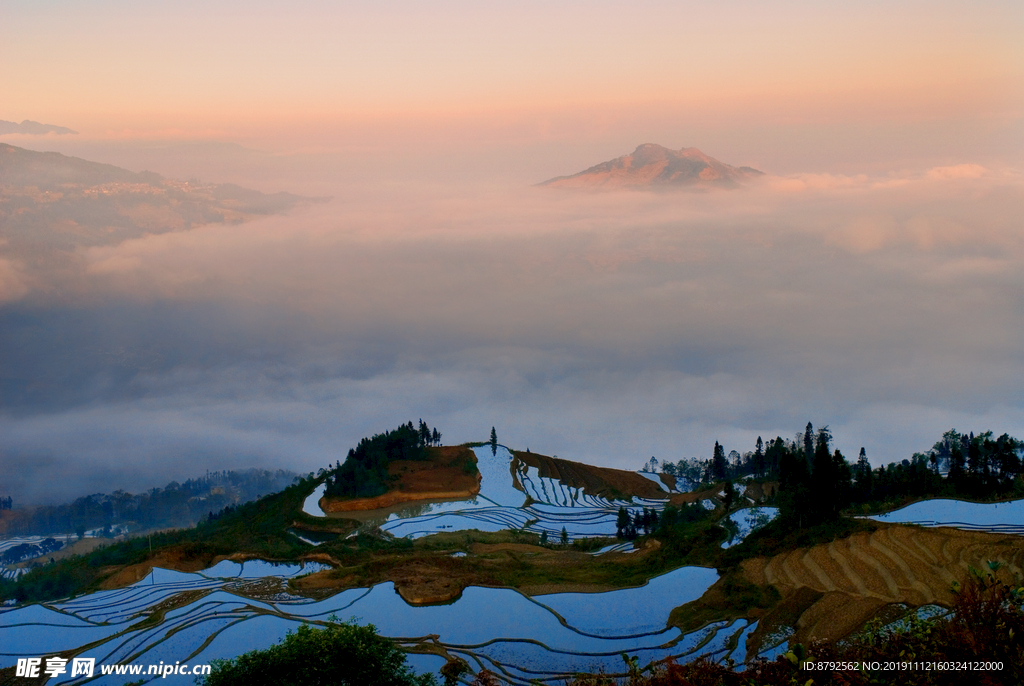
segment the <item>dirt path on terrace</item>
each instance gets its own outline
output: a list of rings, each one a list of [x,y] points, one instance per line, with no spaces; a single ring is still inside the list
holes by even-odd
[[[893,525],[883,527],[874,532],[856,534],[846,539],[786,553],[769,559],[756,557],[740,564],[744,577],[753,584],[774,586],[783,595],[783,601],[764,617],[755,637],[774,626],[789,624],[796,630],[796,640],[804,641],[816,638],[835,640],[857,629],[887,606],[899,603],[915,606],[934,604],[949,606],[953,600],[952,583],[967,578],[970,568],[988,571],[987,561],[997,561],[1002,564],[1000,576],[1007,579],[1018,578],[1024,568],[1024,544],[1020,537],[942,528],[923,528]]]

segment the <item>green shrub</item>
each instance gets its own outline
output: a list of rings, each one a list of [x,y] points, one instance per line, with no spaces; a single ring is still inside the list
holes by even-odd
[[[263,650],[252,651],[230,660],[214,660],[211,674],[199,683],[208,686],[391,686],[435,686],[436,682],[432,675],[414,675],[405,662],[405,653],[390,641],[378,635],[374,625],[360,626],[348,623],[338,623],[320,629],[304,624],[289,634],[278,644]]]

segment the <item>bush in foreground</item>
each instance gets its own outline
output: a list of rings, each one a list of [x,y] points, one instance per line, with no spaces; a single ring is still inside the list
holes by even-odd
[[[375,626],[338,623],[320,629],[304,624],[286,636],[282,642],[267,649],[249,652],[231,660],[214,660],[211,674],[199,683],[212,686],[436,686],[433,675],[414,675],[405,662],[405,653],[392,642],[378,635]]]

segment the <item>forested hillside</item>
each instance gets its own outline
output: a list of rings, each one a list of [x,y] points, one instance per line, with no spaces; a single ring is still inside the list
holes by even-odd
[[[63,505],[11,509],[0,513],[0,536],[16,536],[79,533],[93,529],[112,528],[142,529],[191,526],[211,513],[279,491],[291,484],[298,475],[289,471],[250,470],[209,472],[203,476],[180,483],[172,482],[163,487],[136,494],[119,491],[89,495]]]
[[[362,439],[356,447],[349,450],[344,463],[338,462],[327,474],[325,495],[333,497],[373,497],[385,493],[389,488],[391,480],[388,474],[388,465],[395,460],[422,460],[426,458],[425,448],[440,444],[441,435],[435,427],[432,431],[421,418],[418,430],[411,421],[393,430]]]
[[[977,434],[949,430],[927,451],[887,465],[872,467],[862,447],[856,462],[850,463],[839,450],[832,448],[832,436],[827,426],[816,431],[809,421],[804,431],[792,439],[774,438],[765,443],[759,436],[753,450],[743,454],[733,451],[727,456],[723,447],[716,442],[711,460],[692,459],[659,463],[654,457],[643,467],[647,471],[661,471],[694,484],[724,482],[726,498],[731,502],[735,495],[732,481],[748,477],[778,483],[776,501],[784,520],[802,527],[837,518],[843,510],[866,512],[888,509],[921,497],[944,497],[978,499],[1010,498],[1024,495],[1024,485],[1021,481],[1024,442],[1005,433],[995,438],[992,431]]]

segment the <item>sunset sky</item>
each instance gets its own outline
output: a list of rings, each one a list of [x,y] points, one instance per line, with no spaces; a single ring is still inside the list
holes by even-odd
[[[0,135],[0,142],[165,174],[333,198],[328,204],[240,226],[213,226],[79,250],[77,272],[35,273],[26,259],[0,254],[0,345],[47,369],[66,370],[68,383],[31,403],[0,397],[0,459],[30,499],[51,497],[36,482],[58,469],[73,477],[61,495],[158,485],[216,469],[254,465],[309,470],[337,460],[360,437],[421,416],[453,441],[484,440],[492,424],[508,445],[606,465],[637,468],[650,458],[708,457],[714,440],[742,452],[758,437],[791,436],[807,422],[830,426],[848,458],[865,445],[876,464],[927,449],[947,428],[1024,435],[1024,40],[1024,6],[1019,2],[515,2],[6,2],[0,4],[0,120],[31,120],[73,128],[77,135]],[[754,188],[707,194],[561,194],[532,185],[630,152],[641,143],[698,148],[725,163],[758,167],[768,177]],[[98,349],[158,357],[123,377],[108,372]]]
[[[0,9],[0,77],[4,84],[4,117],[61,123],[91,137],[244,140],[277,151],[330,147],[386,146],[390,140],[421,148],[429,142],[483,147],[546,144],[587,146],[656,139],[673,148],[694,136],[723,145],[722,156],[810,165],[788,171],[820,171],[850,159],[880,167],[923,156],[947,160],[966,155],[991,159],[1019,158],[1024,51],[1020,41],[1024,12],[1017,2],[781,3],[564,2],[560,3],[371,2],[13,2]],[[867,147],[871,160],[856,152]]]

